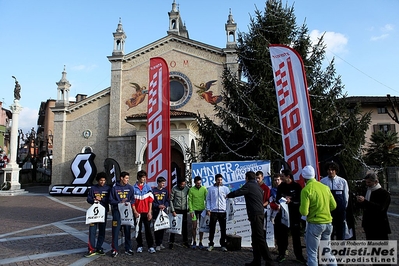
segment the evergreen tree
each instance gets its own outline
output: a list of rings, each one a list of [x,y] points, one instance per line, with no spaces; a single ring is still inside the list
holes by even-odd
[[[223,103],[215,107],[216,116],[220,119],[221,123],[216,123],[207,117],[198,117],[201,149],[200,154],[203,161],[265,159],[272,160],[284,158],[273,73],[268,46],[272,44],[283,44],[291,47],[299,53],[304,63],[312,110],[319,160],[320,164],[332,159],[341,161],[347,176],[354,176],[362,165],[360,158],[361,152],[361,146],[364,142],[364,136],[370,121],[370,114],[361,115],[357,106],[349,108],[345,100],[344,87],[340,78],[336,73],[333,60],[324,70],[323,63],[325,55],[325,46],[322,38],[315,44],[311,43],[306,24],[297,27],[293,6],[283,6],[281,0],[268,0],[263,12],[257,9],[251,20],[248,33],[239,33],[237,41],[238,59],[244,82],[236,77],[236,73],[231,73],[227,68],[223,74]]]

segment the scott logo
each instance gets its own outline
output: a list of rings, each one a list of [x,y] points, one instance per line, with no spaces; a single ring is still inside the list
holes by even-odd
[[[127,208],[126,210],[125,208],[124,213],[125,218],[127,218],[129,216],[129,212]]]
[[[94,215],[98,215],[99,212],[98,207],[95,207],[93,211]]]
[[[51,189],[49,193],[51,195],[80,195],[85,196],[88,192],[94,178],[97,173],[96,167],[94,163],[95,153],[81,153],[76,155],[71,165],[72,175],[76,178],[72,181],[72,185],[54,185]]]
[[[81,196],[87,195],[88,192],[90,188],[90,186],[80,186],[62,185],[54,185],[49,193],[51,195],[83,195]]]
[[[72,173],[75,178],[72,184],[85,184],[87,185],[92,182],[96,174],[96,167],[94,163],[95,154],[93,153],[83,153],[76,155],[76,156],[71,165],[71,169]]]

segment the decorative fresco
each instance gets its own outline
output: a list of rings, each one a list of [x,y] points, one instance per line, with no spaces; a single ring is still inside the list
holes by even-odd
[[[125,102],[128,107],[127,111],[128,110],[142,103],[145,99],[148,92],[148,91],[145,86],[140,87],[140,85],[136,83],[132,82],[131,81],[131,85],[135,90],[134,94],[133,92],[130,98]]]
[[[218,80],[212,80],[205,83],[201,83],[198,87],[198,85],[194,85],[199,89],[196,91],[200,98],[205,100],[207,102],[214,105],[218,104],[222,99],[223,97],[220,95],[213,95],[213,91],[208,90],[214,85],[214,83]]]

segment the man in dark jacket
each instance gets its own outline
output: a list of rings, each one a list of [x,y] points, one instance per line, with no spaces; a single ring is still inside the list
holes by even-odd
[[[285,198],[285,203],[280,204],[287,204],[288,208],[289,216],[289,228],[281,222],[282,216],[282,212],[281,207],[279,213],[276,217],[275,229],[276,235],[275,235],[277,242],[279,254],[277,261],[281,262],[285,260],[285,255],[288,245],[288,232],[291,231],[292,238],[293,242],[294,253],[298,262],[303,263],[307,263],[302,254],[302,249],[300,236],[301,236],[300,228],[301,220],[301,215],[299,211],[300,203],[300,196],[302,188],[300,184],[295,182],[293,175],[291,171],[287,169],[282,171],[281,177],[283,181],[278,187],[277,192],[276,201],[279,202],[281,198]]]
[[[363,208],[363,213],[362,226],[365,232],[367,240],[389,240],[387,235],[391,233],[389,222],[387,215],[387,211],[391,201],[390,194],[384,189],[380,185],[376,173],[370,172],[364,177],[367,187],[367,191],[365,196],[357,196],[357,200]]]
[[[229,193],[226,197],[229,198],[234,198],[240,196],[244,196],[245,198],[248,218],[250,222],[251,226],[251,233],[253,252],[253,261],[244,265],[248,266],[256,266],[261,265],[261,257],[266,261],[266,265],[275,265],[271,257],[265,238],[263,229],[264,225],[263,191],[257,183],[256,180],[256,176],[254,172],[250,171],[245,174],[246,179],[246,183],[239,189]]]

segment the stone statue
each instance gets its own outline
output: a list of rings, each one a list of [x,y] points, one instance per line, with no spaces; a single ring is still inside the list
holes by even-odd
[[[14,97],[15,100],[20,100],[21,96],[20,95],[21,87],[17,80],[14,76],[11,77],[15,79]]]

